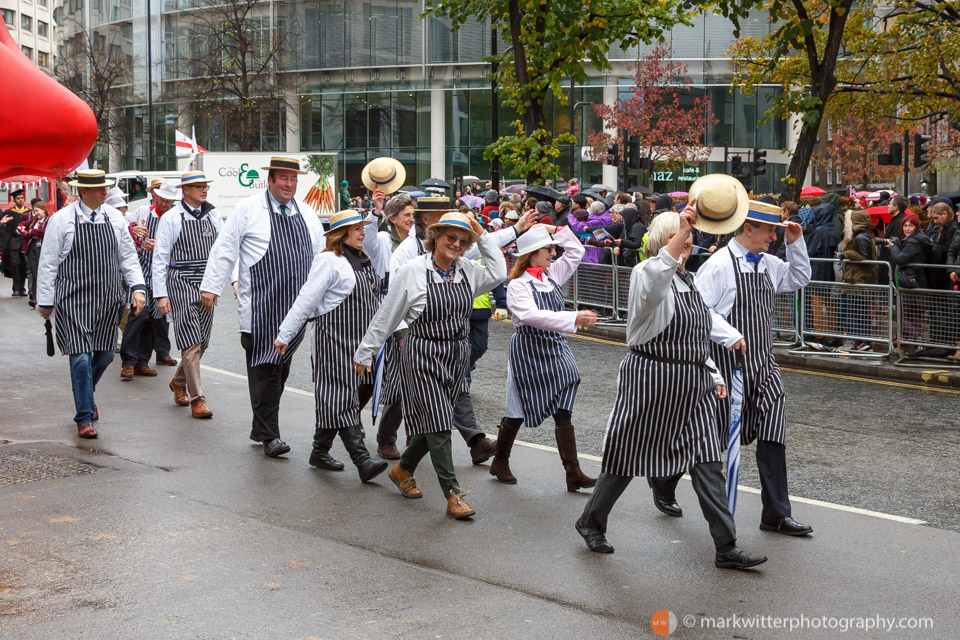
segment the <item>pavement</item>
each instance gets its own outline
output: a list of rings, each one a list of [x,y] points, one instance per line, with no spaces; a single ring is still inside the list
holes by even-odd
[[[685,517],[670,519],[656,512],[642,479],[625,493],[612,515],[608,535],[617,552],[609,557],[589,553],[572,527],[589,493],[567,493],[549,428],[523,430],[511,461],[518,485],[499,485],[484,466],[471,466],[466,448],[455,435],[454,453],[459,478],[478,517],[463,523],[445,517],[443,499],[428,462],[417,472],[424,499],[406,501],[383,476],[362,486],[339,442],[332,452],[349,466],[338,474],[308,467],[314,417],[307,350],[301,349],[281,410],[281,430],[293,449],[287,459],[269,460],[248,439],[250,409],[230,300],[222,299],[212,348],[205,357],[204,386],[215,418],[201,422],[173,403],[166,384],[174,369],[161,368],[159,377],[120,382],[116,360],[97,389],[100,439],[87,441],[76,438],[66,358],[45,356],[42,321],[21,302],[0,298],[0,377],[5,383],[0,439],[0,638],[633,638],[654,637],[650,617],[666,608],[681,622],[671,637],[782,638],[791,623],[799,637],[958,637],[956,577],[960,568],[955,481],[957,470],[956,395],[905,388],[876,387],[904,401],[877,403],[898,426],[862,435],[837,431],[829,442],[813,432],[817,416],[791,414],[798,447],[790,446],[795,512],[817,530],[809,539],[795,539],[757,530],[761,502],[746,452],[737,520],[740,546],[771,560],[750,573],[719,570],[712,566],[712,544],[688,480],[678,490]],[[574,342],[581,367],[591,351],[607,375],[585,375],[579,428],[584,471],[597,474],[598,437],[612,401],[611,377],[623,347],[582,340]],[[496,326],[474,382],[480,424],[489,426],[501,406],[505,326]],[[915,478],[890,472],[871,485],[869,472],[883,449],[895,449],[890,458],[928,459],[931,467]],[[911,415],[942,414],[942,443],[910,439]],[[887,502],[885,495],[914,492],[939,497],[943,523],[926,518],[917,500]],[[807,447],[818,449],[833,476],[807,476]],[[844,406],[843,398],[828,397],[817,410],[836,413]],[[872,446],[870,457],[858,459],[854,447]],[[875,625],[909,626],[883,634]],[[368,422],[368,448],[375,446]]]

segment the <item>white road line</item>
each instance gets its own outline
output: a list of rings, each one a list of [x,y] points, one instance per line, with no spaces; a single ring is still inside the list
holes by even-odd
[[[893,521],[905,524],[918,525],[926,524],[925,520],[895,515],[813,499],[790,495],[790,500],[797,502],[845,512]],[[556,448],[544,445],[516,440],[515,445],[560,454]],[[234,378],[246,380],[247,376],[233,372],[201,364],[201,368]],[[288,386],[284,386],[286,391],[313,398],[314,393]],[[596,462],[602,462],[601,457],[587,454],[578,453],[579,458]],[[738,490],[754,494],[761,494],[760,490],[738,484]],[[690,480],[689,475],[683,475],[685,479]],[[487,434],[495,438],[497,434]]]

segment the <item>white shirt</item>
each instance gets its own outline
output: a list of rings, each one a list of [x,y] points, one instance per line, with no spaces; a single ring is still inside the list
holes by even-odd
[[[171,257],[172,250],[179,237],[183,221],[180,214],[194,218],[192,214],[183,210],[183,203],[181,200],[161,217],[156,233],[154,250],[152,256],[153,297],[158,298],[167,297],[166,279]],[[210,209],[202,219],[207,219],[218,235],[221,231],[223,224],[220,214],[216,209]]]
[[[736,299],[737,289],[733,261],[735,259],[740,272],[756,272],[769,274],[775,292],[793,292],[807,285],[811,278],[811,268],[804,239],[802,235],[796,242],[786,245],[786,263],[770,253],[764,253],[759,264],[749,263],[746,259],[747,250],[733,238],[727,246],[733,251],[734,259],[726,249],[717,250],[697,271],[697,287],[713,316],[712,340],[728,348],[743,338],[742,334],[729,324],[728,319]]]
[[[432,254],[427,253],[411,260],[397,270],[391,269],[391,281],[388,294],[372,320],[354,356],[356,362],[372,366],[374,358],[386,340],[402,320],[409,324],[421,314],[426,306],[427,292],[427,271],[432,276],[434,282],[444,282],[433,266]],[[484,233],[476,243],[482,259],[482,264],[462,256],[455,261],[456,270],[453,283],[459,283],[465,279],[471,286],[471,295],[475,297],[492,290],[506,278],[506,265],[494,234]]]
[[[128,231],[128,224],[122,213],[109,205],[104,204],[97,209],[96,220],[91,222],[92,210],[78,199],[50,217],[47,223],[38,266],[37,295],[37,304],[42,307],[52,307],[55,301],[55,284],[60,264],[66,259],[72,249],[75,232],[75,214],[79,212],[77,219],[80,224],[104,224],[109,220],[117,240],[119,265],[126,282],[132,291],[145,291],[144,278],[138,261],[136,247]]]
[[[156,215],[156,212],[151,210],[153,203],[147,200],[148,203],[134,210],[129,208],[125,215],[125,219],[128,223],[132,223],[141,226],[146,226],[146,223],[151,214]]]
[[[554,236],[560,243],[564,250],[563,255],[551,264],[545,275],[543,282],[525,272],[518,278],[511,280],[507,287],[507,307],[511,314],[511,320],[515,326],[530,325],[544,330],[575,334],[577,328],[576,323],[577,311],[554,311],[542,310],[538,308],[530,288],[532,286],[541,292],[549,292],[555,287],[548,279],[552,279],[560,287],[572,277],[580,263],[585,252],[585,247],[569,227],[565,226],[559,229]]]
[[[251,293],[250,270],[266,253],[270,243],[271,227],[267,198],[263,192],[242,200],[236,205],[214,244],[208,259],[200,291],[220,295],[227,282],[238,281],[238,323],[240,332],[251,332]],[[323,228],[314,210],[304,203],[296,202],[309,231],[313,245],[313,258],[325,248]],[[292,200],[288,205],[288,215],[298,215]]]
[[[678,291],[684,293],[692,291],[677,273],[681,261],[674,258],[664,247],[658,255],[637,264],[632,270],[628,302],[628,314],[626,334],[628,346],[637,347],[649,342],[664,331],[673,321],[676,309],[676,302],[671,285],[675,283]],[[716,385],[726,384],[711,357],[707,357],[706,365],[715,371],[711,376]],[[699,290],[699,278],[696,286]]]

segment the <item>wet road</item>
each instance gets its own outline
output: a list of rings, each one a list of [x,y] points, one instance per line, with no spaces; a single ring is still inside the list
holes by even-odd
[[[787,439],[788,473],[791,495],[925,520],[932,526],[960,531],[960,509],[956,508],[960,490],[960,391],[793,370],[783,372],[787,398]],[[569,338],[583,378],[574,416],[580,452],[600,456],[603,431],[615,397],[617,368],[626,351],[624,345],[587,336]],[[481,360],[473,377],[472,393],[478,422],[488,433],[494,433],[503,413],[507,344],[513,331],[511,323],[491,322],[489,350]],[[239,373],[246,371],[236,329],[235,302],[227,295],[216,313],[213,344],[202,360],[207,365]],[[295,357],[288,386],[311,391],[309,343],[306,339]],[[740,483],[759,489],[752,445],[742,453]],[[555,447],[550,419],[538,429],[522,429],[520,439]],[[793,511],[798,520],[806,521],[801,505]]]

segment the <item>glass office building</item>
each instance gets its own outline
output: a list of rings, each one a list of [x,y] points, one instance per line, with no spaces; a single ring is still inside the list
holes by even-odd
[[[114,113],[117,143],[112,153],[102,150],[100,160],[113,170],[150,168],[148,93],[153,100],[153,169],[175,169],[174,130],[196,128],[198,143],[210,150],[337,151],[340,173],[356,186],[363,165],[375,156],[390,155],[403,162],[413,185],[429,177],[490,176],[490,162],[483,159],[484,148],[496,137],[492,129],[493,108],[498,108],[499,133],[510,132],[517,115],[494,102],[483,57],[492,49],[490,23],[468,23],[455,33],[446,19],[422,18],[423,4],[406,0],[308,0],[263,2],[251,22],[271,39],[271,25],[276,25],[286,52],[279,62],[274,95],[258,101],[256,126],[242,126],[226,108],[196,102],[182,91],[180,80],[190,77],[190,68],[181,61],[197,48],[186,27],[197,5],[195,0],[86,0],[65,0],[62,17],[64,54],[82,24],[91,27],[106,47],[117,47],[133,68],[132,76],[114,90],[122,97]],[[723,170],[725,151],[744,154],[755,146],[769,150],[767,175],[753,179],[757,191],[776,190],[787,164],[788,126],[784,121],[759,122],[778,88],[761,86],[751,97],[731,89],[732,66],[722,56],[733,40],[731,24],[719,15],[697,16],[693,26],[674,28],[665,38],[675,58],[687,65],[694,95],[708,95],[718,123],[703,134],[715,150],[707,163],[658,174],[657,190],[685,190],[685,182],[700,174]],[[610,50],[611,73],[591,72],[588,82],[573,88],[573,102],[611,102],[631,95],[632,66],[653,47]],[[570,105],[551,100],[546,106],[546,124],[556,132],[571,131]],[[579,142],[602,125],[589,108],[579,108],[574,115],[571,129]],[[581,160],[580,146],[574,148],[574,175],[588,181],[611,176],[595,161]],[[757,12],[742,27],[744,35],[764,35],[771,29],[765,13]],[[558,159],[564,179],[569,174],[569,148]],[[148,38],[147,2],[151,2]]]

